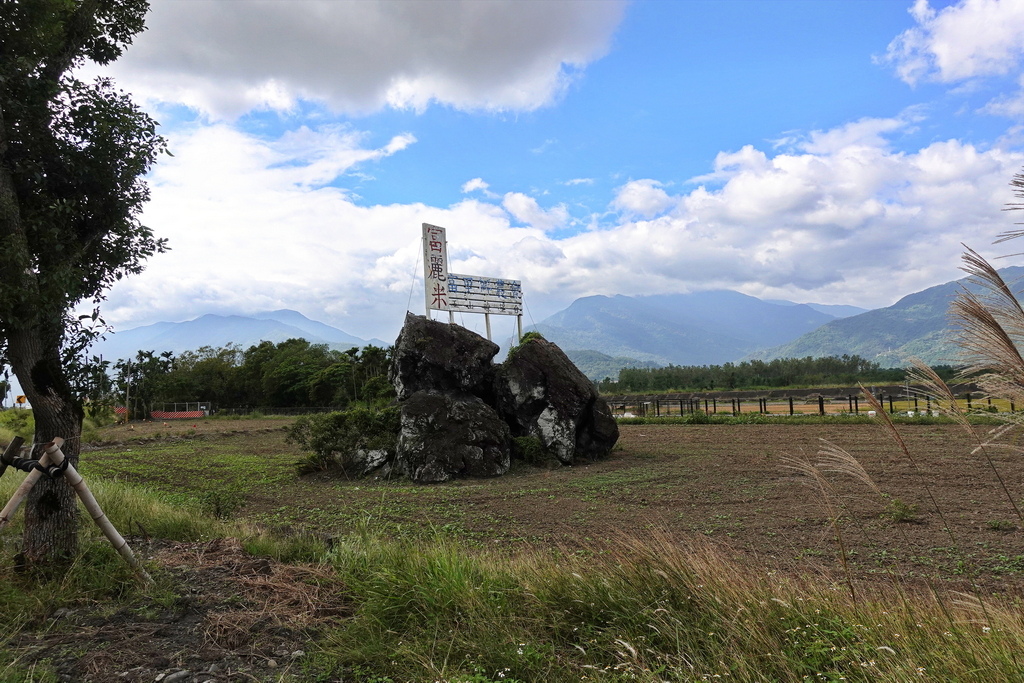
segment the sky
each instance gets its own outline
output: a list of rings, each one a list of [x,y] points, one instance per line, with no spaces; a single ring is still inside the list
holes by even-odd
[[[956,279],[964,243],[990,257],[1008,253],[993,240],[1013,226],[1011,179],[1024,164],[1024,0],[932,1],[866,0],[416,0],[153,0],[147,31],[109,68],[83,67],[82,76],[109,75],[158,121],[173,156],[162,156],[148,178],[152,194],[141,220],[172,247],[112,289],[102,313],[115,330],[208,314],[243,314],[288,308],[361,337],[394,341],[407,309],[423,314],[421,223],[444,226],[453,272],[521,279],[530,326],[584,296],[731,289],[762,298],[877,308],[929,286]],[[483,317],[466,315],[462,324],[481,329]]]

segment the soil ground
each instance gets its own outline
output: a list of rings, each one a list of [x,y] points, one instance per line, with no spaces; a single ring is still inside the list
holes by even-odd
[[[681,540],[707,536],[738,561],[763,571],[841,577],[833,519],[836,515],[854,576],[865,583],[901,580],[953,589],[976,585],[984,592],[1019,597],[1024,593],[1024,553],[1021,522],[988,461],[959,426],[911,425],[900,428],[912,461],[880,426],[864,425],[622,425],[620,443],[607,460],[550,470],[519,464],[505,477],[420,487],[401,480],[347,479],[337,472],[298,476],[294,464],[304,456],[284,440],[289,421],[269,419],[119,426],[105,429],[103,442],[82,452],[81,471],[85,477],[115,477],[150,486],[173,498],[197,500],[223,516],[332,537],[368,524],[400,536],[452,535],[471,545],[512,554],[526,550],[591,553],[624,537],[655,534]],[[174,604],[142,620],[129,611],[117,618],[83,612],[61,615],[70,626],[21,644],[62,660],[75,645],[105,639],[104,655],[66,659],[65,680],[154,680],[154,674],[185,669],[205,675],[181,680],[305,680],[300,672],[287,673],[293,654],[307,647],[310,634],[345,612],[342,598],[324,599],[330,582],[318,583],[313,568],[295,568],[248,556],[230,541],[141,548],[176,575],[180,594]],[[825,473],[834,490],[827,505],[818,488],[786,458],[816,462],[826,441],[842,447],[857,459],[884,495],[848,475]],[[988,451],[1017,506],[1024,496],[1024,460],[1010,449]]]
[[[655,532],[680,539],[697,534],[709,537],[747,561],[784,570],[836,567],[837,545],[830,512],[810,478],[793,469],[787,457],[819,462],[818,451],[829,442],[852,454],[878,486],[882,496],[852,477],[828,472],[841,530],[853,568],[864,577],[891,573],[980,583],[994,591],[1014,590],[1024,578],[1022,524],[993,470],[993,464],[1008,486],[1013,503],[1024,508],[1024,459],[1008,449],[989,449],[990,464],[960,427],[949,425],[905,425],[899,429],[913,460],[905,456],[887,431],[875,425],[622,425],[619,444],[607,460],[547,470],[519,464],[505,477],[422,487],[398,480],[348,479],[339,472],[297,476],[293,465],[304,456],[284,440],[288,421],[276,420],[210,421],[185,424],[136,426],[133,439],[161,437],[147,443],[125,439],[124,427],[111,428],[106,437],[118,442],[82,455],[82,474],[126,478],[174,495],[200,499],[219,513],[283,528],[336,536],[362,523],[383,526],[398,533],[439,532],[458,536],[476,545],[514,550],[525,547],[586,548],[621,537]],[[196,435],[172,439],[175,430]]]

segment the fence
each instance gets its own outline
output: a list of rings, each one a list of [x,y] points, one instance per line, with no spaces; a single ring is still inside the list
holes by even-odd
[[[319,414],[339,411],[344,409],[337,407],[282,407],[260,406],[239,406],[235,407],[219,408],[214,412],[220,416],[228,415],[250,415],[256,413],[268,416],[295,416],[311,414]]]
[[[162,404],[160,409],[154,409],[150,414],[150,418],[158,420],[189,419],[197,419],[211,415],[211,404],[208,402],[187,402],[185,403],[168,403]]]
[[[672,396],[605,397],[613,413],[619,417],[659,417],[682,416],[695,413],[740,415],[746,413],[785,415],[800,415],[859,414],[873,410],[861,393],[849,393],[845,395],[804,394],[799,396],[769,397],[743,396],[691,396],[683,398]],[[888,394],[879,392],[873,396],[889,413],[924,414],[938,414],[950,408],[929,396],[910,393]],[[1013,401],[982,396],[972,392],[966,392],[958,395],[956,402],[961,408],[971,412],[1016,412],[1016,406]]]

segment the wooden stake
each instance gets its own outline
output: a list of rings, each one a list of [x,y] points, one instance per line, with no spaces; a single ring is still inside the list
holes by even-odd
[[[112,524],[103,511],[81,476],[73,466],[68,464],[64,476],[68,482],[76,492],[92,518],[114,548],[145,583],[152,585],[153,581],[134,555],[129,545]],[[65,457],[60,448],[64,440],[58,437],[46,446],[43,457],[48,456],[59,467],[64,461]],[[4,520],[0,516],[0,524]]]

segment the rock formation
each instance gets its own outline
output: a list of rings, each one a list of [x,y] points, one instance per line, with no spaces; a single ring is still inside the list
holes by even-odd
[[[500,349],[498,345],[460,326],[441,323],[409,313],[395,345],[389,377],[397,392],[399,401],[404,401],[417,391],[459,391],[479,396],[492,394],[494,368],[491,361]]]
[[[513,350],[498,371],[496,381],[497,409],[509,424],[514,436],[533,436],[564,464],[572,464],[576,458],[593,459],[605,457],[618,438],[618,428],[606,402],[600,397],[596,388],[554,343],[536,337]]]
[[[405,474],[415,481],[423,483],[441,482],[457,476],[484,477],[504,474],[510,466],[510,429],[493,409],[475,396],[453,392],[417,391],[402,404],[401,425],[393,471]]]
[[[401,412],[401,429],[391,471],[402,473],[419,482],[437,482],[460,476],[495,476],[508,471],[513,437],[532,437],[563,465],[606,456],[618,438],[618,429],[608,407],[595,388],[557,346],[538,337],[529,339],[512,351],[505,363],[497,367],[491,362],[499,349],[495,344],[464,328],[409,314],[394,348],[389,377],[398,392]]]

